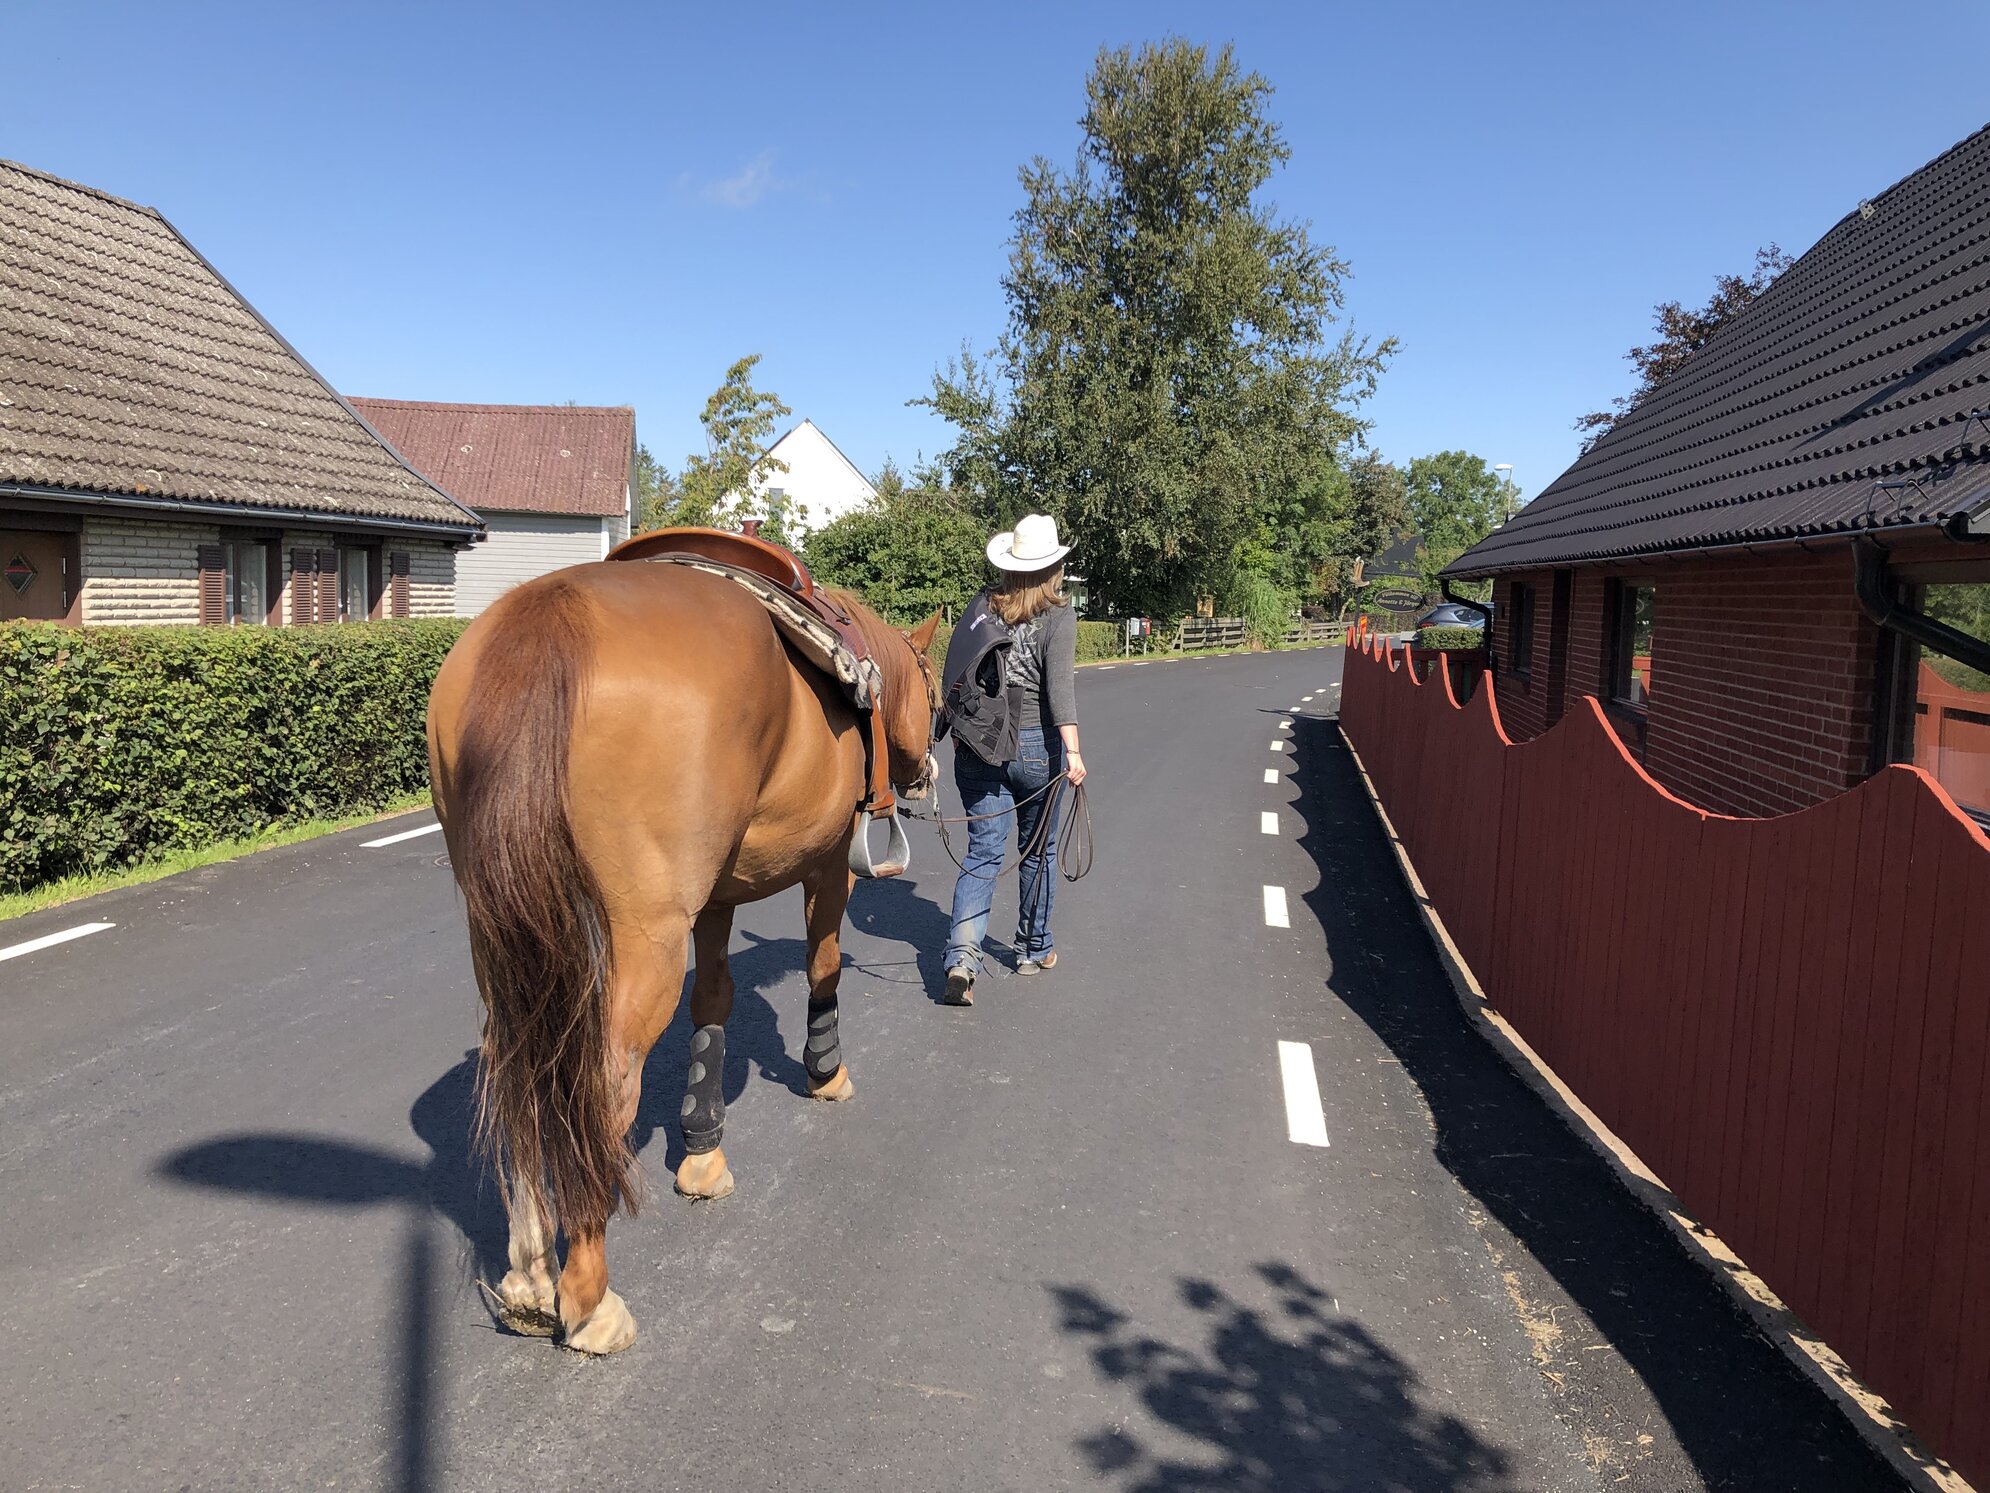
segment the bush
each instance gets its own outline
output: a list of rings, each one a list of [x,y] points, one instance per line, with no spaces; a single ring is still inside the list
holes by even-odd
[[[1225,599],[1227,614],[1243,619],[1247,637],[1253,646],[1271,649],[1280,648],[1297,609],[1297,598],[1263,574],[1244,570],[1238,574]]]
[[[1477,650],[1484,646],[1484,634],[1482,629],[1452,626],[1434,627],[1418,629],[1415,647],[1428,650]]]
[[[1081,620],[1077,624],[1076,657],[1079,662],[1103,660],[1119,656],[1124,648],[1124,625],[1119,623]]]
[[[365,812],[427,786],[425,714],[429,688],[465,621],[442,619],[296,628],[71,628],[21,622],[0,628],[0,891],[27,888],[65,875],[114,870],[155,854],[253,834],[287,822]]]

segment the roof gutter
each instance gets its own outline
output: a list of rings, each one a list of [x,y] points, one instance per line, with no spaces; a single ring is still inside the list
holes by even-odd
[[[1861,537],[1855,532],[1793,536],[1764,540],[1736,540],[1716,544],[1571,559],[1542,559],[1453,573],[1439,578],[1465,581],[1491,578],[1503,574],[1566,569],[1663,564],[1679,559],[1744,554],[1815,553],[1838,548]],[[1961,540],[1990,539],[1990,507],[1972,518],[1959,514],[1945,521],[1900,525],[1887,531],[1905,537],[1946,537]]]
[[[1855,540],[1855,594],[1862,610],[1873,623],[1980,671],[1990,674],[1990,642],[1971,636],[1925,614],[1899,604],[1890,581],[1886,548],[1863,536]]]
[[[158,514],[171,513],[240,524],[278,524],[343,531],[391,531],[467,544],[479,542],[485,537],[481,526],[402,518],[347,515],[314,510],[256,507],[237,503],[147,495],[97,493],[27,484],[0,483],[0,497],[15,497],[55,511],[109,511]]]

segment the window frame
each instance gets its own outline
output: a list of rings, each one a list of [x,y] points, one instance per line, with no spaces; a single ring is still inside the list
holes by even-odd
[[[1636,696],[1635,657],[1637,594],[1641,591],[1650,592],[1653,617],[1655,623],[1656,581],[1627,577],[1612,577],[1607,588],[1607,647],[1605,658],[1604,698],[1611,707],[1643,718],[1649,711],[1649,687],[1641,698]]]
[[[273,593],[272,580],[273,570],[281,561],[274,558],[276,547],[273,541],[252,536],[230,536],[225,535],[218,541],[223,553],[223,625],[268,626],[280,613],[280,603]],[[262,617],[245,619],[242,615],[240,589],[244,573],[238,551],[255,548],[261,552],[259,576],[262,599]]]
[[[1509,588],[1508,602],[1511,618],[1509,638],[1509,666],[1514,674],[1523,679],[1532,679],[1533,637],[1536,608],[1536,585],[1531,582],[1514,582]]]
[[[338,563],[335,584],[338,607],[337,618],[339,624],[380,620],[383,588],[381,584],[381,557],[379,545],[352,545],[340,543],[336,545]],[[363,615],[353,616],[349,607],[350,595],[348,588],[350,569],[356,563],[364,566],[362,586],[365,608]]]
[[[1877,740],[1883,743],[1882,754],[1888,762],[1914,765],[1920,762],[1929,713],[1921,698],[1920,677],[1927,655],[1948,656],[1919,642],[1883,629],[1889,654],[1880,671],[1880,698],[1875,727]],[[1895,596],[1911,611],[1927,614],[1929,585],[1978,585],[1990,583],[1990,563],[1973,561],[1899,566],[1894,572]],[[1936,764],[1923,766],[1945,789],[1963,812],[1990,829],[1990,804],[1969,803],[1956,796],[1957,787],[1945,781]],[[1966,708],[1959,712],[1981,724],[1990,725],[1980,713]]]

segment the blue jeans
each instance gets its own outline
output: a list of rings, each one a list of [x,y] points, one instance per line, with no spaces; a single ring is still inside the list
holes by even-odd
[[[1066,771],[1062,738],[1034,727],[1021,730],[1016,762],[992,766],[958,743],[954,755],[954,779],[966,814],[1004,816],[973,820],[968,826],[968,850],[953,895],[951,930],[944,967],[977,971],[993,900],[996,878],[1007,852],[1011,820],[1004,812],[1012,808],[1018,847],[1029,844],[1060,793],[1041,791]],[[1050,923],[1057,871],[1054,816],[1044,828],[1045,842],[1040,853],[1022,859],[1019,869],[1019,923],[1016,941],[1017,959],[1041,959],[1053,951]]]

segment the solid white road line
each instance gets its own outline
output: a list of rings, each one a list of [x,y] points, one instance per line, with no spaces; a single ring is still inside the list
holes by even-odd
[[[1329,1145],[1314,1058],[1309,1044],[1280,1040],[1277,1044],[1290,1141],[1297,1144],[1325,1147]]]
[[[1266,768],[1264,774],[1264,781],[1268,784],[1276,784],[1279,780],[1279,771],[1275,768]]]
[[[437,823],[412,830],[402,832],[363,843],[362,848],[381,848],[440,831],[442,826]]]
[[[1261,833],[1268,835],[1276,835],[1279,829],[1276,811],[1261,811]]]
[[[78,926],[0,949],[0,962],[29,954],[115,927],[113,922],[96,922]]]
[[[1290,928],[1285,891],[1281,886],[1263,886],[1264,917],[1267,926],[1281,928]]]

